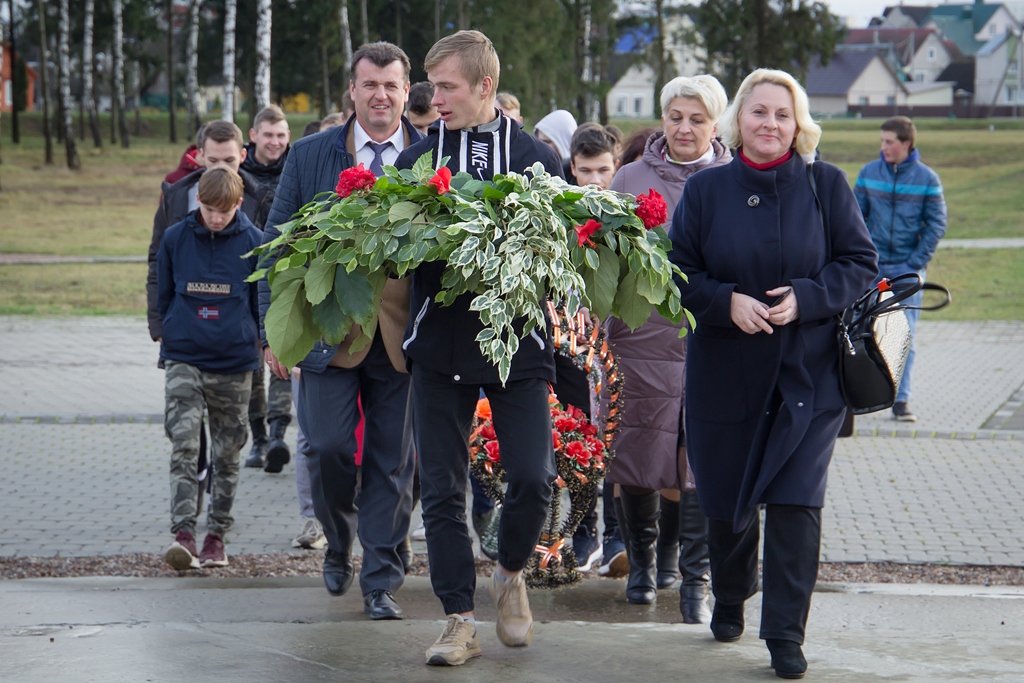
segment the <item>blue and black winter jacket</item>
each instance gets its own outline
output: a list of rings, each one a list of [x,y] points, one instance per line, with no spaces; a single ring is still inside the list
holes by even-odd
[[[926,268],[947,228],[947,211],[940,179],[934,171],[920,161],[920,152],[915,149],[905,161],[899,164],[888,164],[883,157],[866,165],[859,173],[854,192],[871,236],[879,254],[879,263],[885,265],[905,263],[910,270],[919,271]]]
[[[257,267],[257,256],[241,257],[262,243],[263,235],[241,211],[236,212],[234,221],[216,234],[201,224],[198,209],[164,233],[157,256],[158,270],[158,306],[162,321],[161,358],[166,361],[181,361],[211,373],[228,374],[254,370],[259,367],[258,296],[257,284],[244,281]]]

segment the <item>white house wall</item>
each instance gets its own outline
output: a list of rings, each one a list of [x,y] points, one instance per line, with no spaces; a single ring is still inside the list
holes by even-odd
[[[927,90],[919,92],[912,92],[907,97],[907,104],[910,106],[953,106],[953,82],[938,88],[931,88]]]
[[[854,106],[877,106],[892,105],[895,97],[895,104],[906,104],[906,93],[887,66],[883,62],[879,56],[871,61],[851,87],[847,94],[847,104]]]
[[[952,60],[948,50],[936,34],[930,34],[923,44],[919,46],[910,65],[911,69],[909,76],[912,80],[923,82],[933,82]]]
[[[1022,62],[1021,55],[1022,48],[1019,40],[1012,37],[990,55],[980,55],[976,56],[975,95],[975,104],[986,106],[991,104],[998,88],[999,95],[996,105],[1010,105],[1024,102],[1021,92],[1023,86],[1020,66]],[[1006,69],[1008,52],[1014,48],[1017,56],[1016,63],[1007,74],[1006,81],[1001,80]],[[1012,93],[1007,91],[1007,85],[1014,89]],[[1017,102],[1009,96],[1015,93]]]
[[[810,96],[809,101],[811,112],[816,115],[845,115],[848,110],[848,106],[846,98],[842,96]]]
[[[992,16],[975,36],[976,40],[986,42],[992,38],[1006,33],[1011,28],[1015,30],[1019,29],[1019,24],[1012,14],[1002,5]]]
[[[655,73],[651,67],[645,64],[631,66],[619,81],[610,89],[606,99],[609,115],[615,118],[652,118],[654,114],[653,98],[654,94]]]

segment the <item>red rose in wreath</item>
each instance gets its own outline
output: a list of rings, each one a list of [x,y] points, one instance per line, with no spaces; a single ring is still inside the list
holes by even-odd
[[[480,428],[479,435],[485,439],[490,440],[496,440],[497,438],[496,433],[494,428],[491,424],[487,424]]]
[[[336,194],[341,198],[345,198],[358,191],[367,190],[373,186],[377,179],[375,175],[360,163],[355,167],[344,170],[339,175],[339,180],[335,190]]]
[[[442,166],[428,182],[428,184],[434,186],[437,190],[438,194],[444,194],[449,192],[451,188],[450,185],[452,177],[452,173],[450,169]]]
[[[564,416],[555,419],[554,424],[555,427],[558,431],[563,433],[577,431],[580,426],[579,422],[571,417]]]
[[[582,442],[574,441],[567,445],[565,450],[567,455],[578,463],[581,467],[585,468],[590,466],[591,457],[591,453]]]
[[[642,194],[637,197],[638,206],[636,212],[637,216],[641,219],[645,227],[649,230],[664,224],[667,219],[667,205],[663,197],[651,187],[648,194]]]
[[[584,225],[575,226],[574,230],[577,233],[578,245],[582,247],[590,238],[596,232],[601,229],[602,224],[593,219],[589,219]]]
[[[483,445],[489,462],[496,463],[500,461],[500,453],[498,441],[489,441]]]

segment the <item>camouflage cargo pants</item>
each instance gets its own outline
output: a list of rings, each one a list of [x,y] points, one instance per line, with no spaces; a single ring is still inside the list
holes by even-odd
[[[291,422],[292,392],[290,380],[282,380],[270,372],[269,388],[265,390],[264,377],[267,372],[265,364],[261,363],[261,367],[252,373],[252,390],[248,413],[250,421],[266,421],[271,422],[282,417],[287,419],[287,423]]]
[[[212,489],[207,523],[208,531],[223,536],[232,526],[231,510],[239,480],[240,450],[247,440],[246,412],[251,392],[251,371],[231,374],[208,373],[183,362],[167,361],[165,373],[165,431],[172,444],[170,473],[172,534],[183,529],[195,533],[198,493],[197,466],[201,423],[205,407],[209,411],[210,459],[212,466]]]

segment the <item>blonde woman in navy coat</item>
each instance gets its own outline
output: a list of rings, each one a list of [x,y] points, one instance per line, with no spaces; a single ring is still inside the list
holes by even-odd
[[[799,84],[786,72],[760,69],[747,76],[719,125],[724,145],[736,150],[731,164],[703,171],[689,180],[674,215],[672,260],[689,277],[680,283],[683,303],[698,321],[689,339],[686,366],[685,424],[688,447],[702,509],[710,519],[709,541],[714,607],[711,630],[718,641],[736,641],[744,631],[743,602],[756,592],[760,505],[766,505],[761,638],[766,640],[777,675],[784,678],[802,678],[807,666],[801,648],[818,566],[821,516],[828,468],[845,409],[839,389],[835,317],[874,282],[878,258],[844,173],[821,161],[812,166],[825,224],[819,216],[804,157],[813,155],[822,131],[809,115],[807,96]]]

